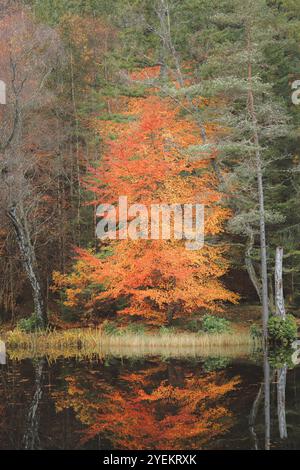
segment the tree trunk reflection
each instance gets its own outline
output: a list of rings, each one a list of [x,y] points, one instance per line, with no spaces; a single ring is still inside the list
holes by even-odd
[[[24,449],[32,450],[39,449],[40,445],[39,432],[39,424],[40,418],[39,407],[43,392],[42,386],[43,378],[43,372],[45,364],[45,359],[39,359],[35,367],[35,389],[32,401],[30,405],[27,417],[26,423],[26,427],[23,439],[23,445]]]
[[[286,411],[285,394],[286,388],[287,368],[286,364],[281,368],[277,369],[277,410],[278,414],[279,432],[281,439],[286,439],[288,436],[287,432],[286,415]]]

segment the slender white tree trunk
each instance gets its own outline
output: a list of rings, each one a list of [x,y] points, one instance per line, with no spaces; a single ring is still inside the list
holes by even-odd
[[[6,363],[6,347],[4,342],[0,340],[0,365],[5,365]]]
[[[260,234],[261,271],[262,285],[262,310],[263,330],[264,342],[267,343],[268,333],[269,307],[268,285],[267,262],[266,236],[265,221],[264,194],[262,163],[262,159],[260,149],[260,144],[258,130],[258,123],[254,103],[253,80],[252,63],[251,59],[252,45],[251,31],[250,28],[247,32],[247,40],[249,60],[248,65],[248,111],[252,121],[253,127],[253,142],[256,148],[255,157],[256,174],[258,187],[259,212]]]
[[[276,307],[275,311],[276,315],[284,319],[286,318],[286,314],[285,310],[283,290],[283,280],[282,276],[283,270],[283,247],[276,247],[275,264],[275,307]]]
[[[39,433],[40,417],[39,408],[43,393],[43,375],[45,363],[45,358],[41,358],[38,362],[35,368],[35,390],[33,398],[31,403],[29,409],[26,422],[26,427],[23,438],[23,443],[24,449],[29,450],[40,450],[40,440]]]
[[[286,386],[287,370],[287,366],[285,363],[284,366],[278,369],[277,370],[277,406],[279,429],[280,438],[284,439],[288,437],[287,432],[286,416],[285,395]],[[286,314],[284,301],[283,286],[283,247],[276,247],[275,264],[275,314],[284,320],[286,318]]]
[[[13,207],[8,210],[7,214],[12,223],[21,255],[21,259],[31,286],[32,290],[35,314],[43,327],[47,327],[47,315],[42,290],[41,284],[38,273],[34,248],[32,245],[26,224],[19,218],[16,212],[16,207]]]
[[[287,431],[286,414],[286,409],[285,394],[286,388],[287,368],[286,364],[282,368],[277,369],[277,405],[278,419],[280,439],[284,439],[288,437]]]

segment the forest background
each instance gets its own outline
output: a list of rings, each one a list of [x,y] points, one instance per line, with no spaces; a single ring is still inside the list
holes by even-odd
[[[248,319],[250,312],[260,312],[260,304],[267,304],[270,312],[274,311],[274,264],[276,247],[282,246],[284,254],[284,291],[288,307],[296,316],[300,305],[299,123],[300,109],[292,101],[292,84],[299,78],[300,6],[296,0],[180,0],[130,0],[46,0],[2,1],[0,8],[0,79],[7,84],[7,105],[0,105],[1,128],[0,169],[0,322],[14,325],[34,312],[41,323],[63,328],[115,321],[125,324],[140,322],[152,325],[193,325],[207,314]],[[97,204],[104,202],[116,204],[119,196],[125,194],[131,203],[203,203],[206,208],[204,249],[195,252],[186,250],[182,240],[98,241],[95,234]],[[266,232],[265,263],[262,236],[262,221]]]

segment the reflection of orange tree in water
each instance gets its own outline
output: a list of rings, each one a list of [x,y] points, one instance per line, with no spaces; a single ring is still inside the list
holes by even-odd
[[[77,417],[86,426],[80,441],[84,444],[96,437],[101,437],[110,443],[113,448],[128,449],[170,449],[201,448],[214,438],[229,430],[233,424],[232,416],[226,404],[226,395],[236,387],[239,382],[238,377],[228,380],[223,373],[211,373],[204,376],[193,374],[182,368],[178,369],[171,364],[152,364],[149,369],[131,373],[121,373],[117,382],[106,383],[103,378],[96,378],[87,371],[81,376],[67,377],[67,392],[59,392],[55,395],[57,411],[72,407]]]

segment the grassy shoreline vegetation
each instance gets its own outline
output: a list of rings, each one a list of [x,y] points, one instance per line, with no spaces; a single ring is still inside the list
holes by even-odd
[[[174,331],[154,331],[141,334],[128,332],[121,334],[108,334],[96,328],[81,329],[39,331],[27,333],[17,329],[0,334],[0,338],[5,342],[8,354],[12,358],[24,359],[31,357],[39,357],[44,355],[51,358],[66,357],[85,357],[95,355],[104,356],[108,355],[121,356],[161,355],[170,357],[224,355],[229,356],[246,355],[252,351],[253,340],[248,329],[221,333],[198,333]]]
[[[34,317],[19,322],[15,328],[10,329],[4,324],[0,330],[0,340],[5,342],[7,352],[10,358],[19,360],[44,356],[53,360],[60,358],[88,358],[113,356],[114,357],[138,357],[149,356],[176,357],[207,357],[211,356],[242,357],[248,357],[255,351],[262,350],[262,332],[259,306],[244,306],[238,305],[222,313],[225,317],[217,317],[207,314],[200,318],[178,323],[176,326],[168,326],[155,327],[141,323],[129,323],[125,325],[116,321],[105,321],[98,325],[91,327],[76,326],[72,324],[48,327],[45,331],[37,326]],[[277,321],[273,328],[279,341],[271,342],[270,346],[284,346],[285,342],[281,340],[281,322]],[[289,344],[296,335],[299,323],[293,320],[292,325],[286,324],[292,329]]]

